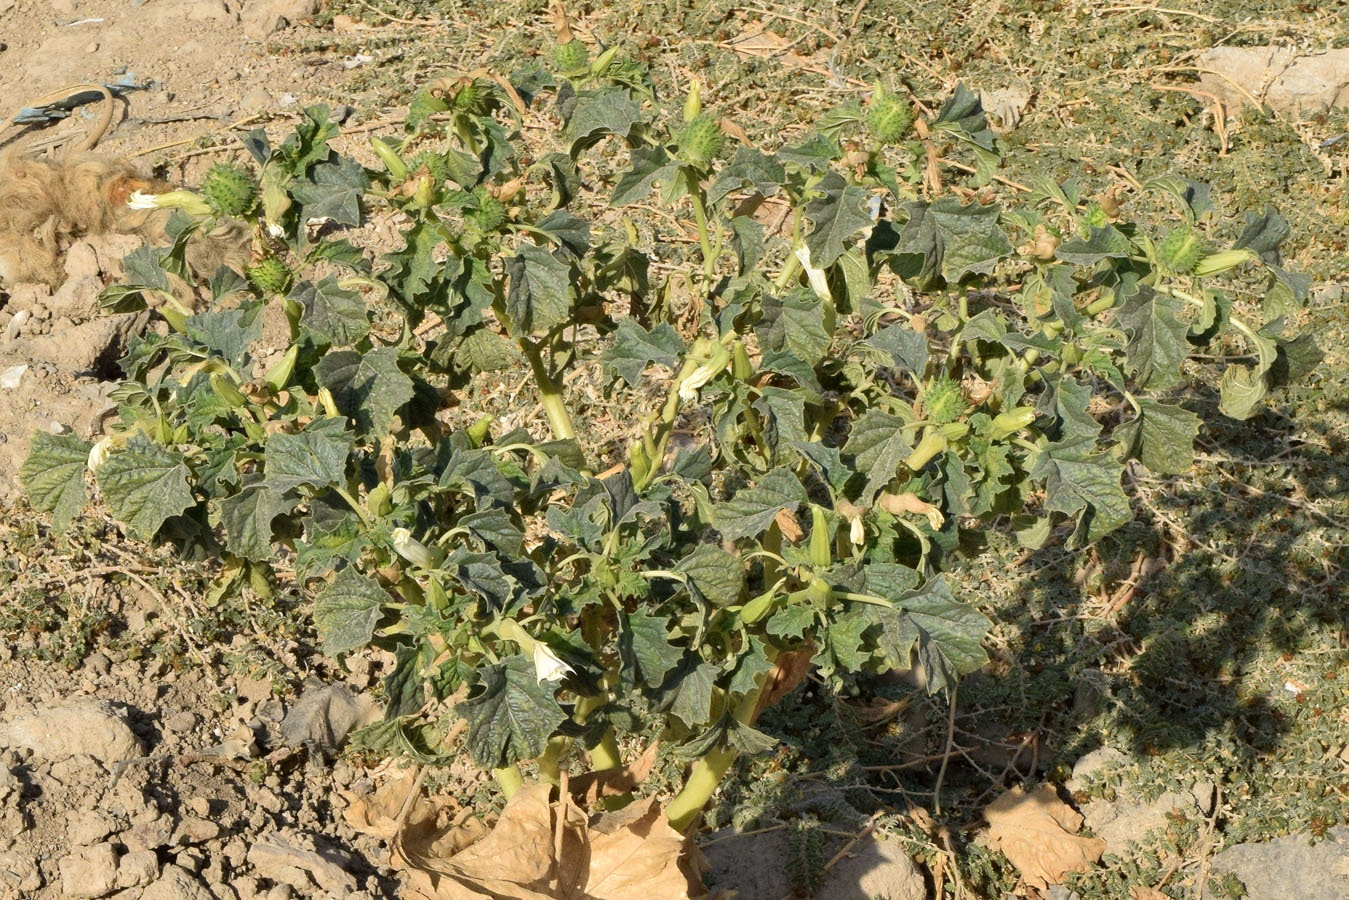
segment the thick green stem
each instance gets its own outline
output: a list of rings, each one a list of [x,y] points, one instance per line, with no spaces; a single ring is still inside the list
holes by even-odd
[[[666,809],[667,820],[674,829],[682,832],[694,822],[708,802],[736,757],[736,749],[728,747],[718,747],[693,764],[690,775],[683,788]],[[752,724],[758,704],[763,681],[760,686],[744,694],[734,711],[735,719],[743,724]]]
[[[506,767],[494,769],[493,774],[507,800],[510,800],[523,785],[523,777],[517,765],[513,764]]]
[[[705,206],[699,188],[694,179],[690,178],[691,185],[690,196],[694,212],[704,264],[703,268],[705,277],[710,279],[715,271],[716,257],[712,249]]]
[[[539,770],[540,780],[555,785],[560,783],[560,760],[567,747],[567,739],[562,737],[554,737],[549,739],[546,749],[536,760]]]
[[[618,747],[615,733],[612,727],[608,727],[598,745],[591,750],[592,771],[605,771],[618,769],[622,767],[622,760]]]
[[[521,346],[528,360],[540,394],[540,402],[548,419],[550,427],[556,439],[563,440],[574,438],[575,432],[564,401],[561,387],[549,372],[537,344],[527,341],[522,341]]]

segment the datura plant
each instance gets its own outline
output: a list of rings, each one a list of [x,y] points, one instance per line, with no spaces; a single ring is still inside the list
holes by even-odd
[[[1319,355],[1287,322],[1308,294],[1308,281],[1280,266],[1287,222],[1266,208],[1225,239],[1205,185],[1165,176],[1140,186],[1174,198],[1174,215],[1129,222],[1114,190],[1088,197],[1083,181],[1042,181],[1019,195],[994,184],[1000,149],[975,95],[961,86],[933,109],[884,84],[826,115],[804,138],[770,150],[738,142],[695,85],[667,112],[642,66],[568,41],[539,66],[502,78],[483,72],[437,81],[413,100],[404,134],[371,141],[382,167],[371,171],[331,148],[339,127],[317,106],[279,147],[256,131],[243,141],[255,165],[213,167],[200,189],[135,199],[175,208],[171,246],[134,252],[103,302],[112,311],[157,306],[170,327],[130,341],[116,419],[96,445],[72,435],[36,434],[22,476],[32,503],[64,526],[86,505],[88,469],[107,508],[132,534],[224,560],[220,589],[268,589],[280,565],[311,593],[323,651],[339,658],[371,645],[393,652],[385,719],[362,740],[433,764],[447,757],[448,705],[467,722],[466,747],[510,795],[528,773],[555,782],[564,766],[619,771],[623,734],[656,732],[692,765],[666,815],[681,830],[694,821],[735,758],[776,746],[755,720],[810,668],[825,680],[920,666],[933,693],[985,664],[986,619],[967,587],[943,574],[974,529],[1009,528],[1029,548],[1056,538],[1081,549],[1130,519],[1123,474],[1135,465],[1163,475],[1187,472],[1207,400],[1175,393],[1193,381],[1217,380],[1218,414],[1245,420],[1281,385],[1305,376]],[[255,263],[244,273],[220,269],[203,312],[168,303],[189,235],[229,219],[252,227]],[[634,409],[625,449],[584,442],[565,373],[596,357],[606,385]],[[527,370],[549,434],[472,417],[481,372]],[[405,223],[403,248],[375,257],[340,237],[371,213]],[[259,358],[264,319],[282,324],[290,343]],[[542,141],[523,147],[524,120],[555,125]]]

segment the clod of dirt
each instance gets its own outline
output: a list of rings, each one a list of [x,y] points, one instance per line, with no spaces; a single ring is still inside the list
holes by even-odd
[[[350,857],[340,851],[325,847],[320,850],[311,849],[301,846],[298,839],[274,833],[255,843],[248,851],[247,860],[261,876],[276,882],[287,884],[305,896],[312,895],[315,885],[323,890],[338,896],[344,896],[357,888],[356,881],[345,869],[350,865]]]
[[[1229,108],[1250,104],[1252,95],[1277,113],[1301,114],[1319,111],[1329,107],[1349,107],[1349,49],[1337,49],[1314,55],[1299,55],[1290,47],[1214,47],[1199,56],[1198,66],[1220,74],[1203,73],[1199,82],[1204,90],[1214,94]]]
[[[190,872],[176,865],[166,865],[159,878],[141,893],[140,900],[216,900],[210,890]]]
[[[0,747],[28,749],[42,760],[61,760],[78,754],[90,756],[104,763],[112,763],[143,756],[142,746],[124,718],[109,704],[97,701],[81,701],[17,717],[6,725],[0,726]]]
[[[69,898],[99,898],[111,893],[117,888],[118,857],[113,845],[105,842],[78,849],[58,862],[63,892]]]
[[[312,17],[317,9],[317,0],[251,0],[243,13],[242,20],[243,31],[248,38],[259,41],[264,39],[284,27]]]
[[[1339,827],[1328,830],[1324,841],[1313,844],[1307,834],[1291,835],[1263,843],[1242,844],[1227,848],[1214,857],[1211,870],[1218,873],[1229,872],[1234,874],[1245,884],[1247,900],[1285,900],[1292,897],[1301,900],[1340,900],[1349,895],[1349,828]]]
[[[928,893],[926,880],[922,872],[905,851],[900,841],[880,839],[870,836],[858,844],[831,870],[817,892],[817,896],[834,900],[867,900],[882,897],[892,900],[926,900]]]
[[[283,737],[290,746],[307,746],[315,748],[326,754],[334,753],[352,730],[371,723],[378,718],[379,712],[374,702],[366,696],[356,697],[345,684],[324,685],[311,681],[280,724]]]

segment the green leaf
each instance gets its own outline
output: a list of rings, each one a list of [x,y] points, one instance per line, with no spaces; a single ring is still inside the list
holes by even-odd
[[[241,366],[249,346],[261,337],[262,329],[261,306],[250,305],[232,309],[215,309],[191,316],[186,321],[187,334],[194,340],[204,345],[213,353],[221,357],[232,366]]]
[[[395,663],[393,671],[383,679],[384,694],[386,699],[385,719],[390,720],[418,712],[425,703],[425,664],[423,648],[426,644],[420,646],[400,646],[395,649]]]
[[[868,506],[876,495],[896,475],[899,465],[914,449],[903,434],[904,420],[872,408],[854,422],[844,449],[854,460],[853,466],[856,471],[866,473],[867,481],[860,498],[861,503]]]
[[[825,324],[825,302],[809,290],[801,289],[780,300],[773,297],[765,297],[762,302],[763,317],[755,329],[765,349],[775,351],[790,351],[813,367],[823,358],[831,343],[831,335]]]
[[[554,239],[558,245],[577,258],[586,254],[591,245],[591,223],[565,210],[555,210],[536,222],[535,227]]]
[[[740,557],[711,544],[702,543],[675,565],[674,571],[685,576],[690,587],[714,606],[723,607],[739,602],[744,591],[746,578],[744,564]]]
[[[928,673],[928,693],[948,692],[960,677],[975,671],[987,663],[988,658],[980,643],[992,625],[991,621],[975,608],[955,599],[945,578],[939,576],[922,587],[893,598],[917,631],[917,657]]]
[[[998,261],[1010,255],[1014,248],[998,226],[1001,209],[996,204],[982,205],[976,203],[961,205],[957,197],[945,197],[931,204],[928,210],[928,217],[941,236],[941,273],[948,282],[954,283],[970,274],[989,274]]]
[[[830,622],[821,634],[821,644],[814,657],[821,666],[823,673],[827,675],[835,671],[850,672],[861,671],[870,654],[863,646],[863,633],[872,623],[864,613],[853,612]]]
[[[1169,194],[1182,204],[1190,222],[1196,222],[1214,210],[1210,197],[1212,191],[1209,185],[1179,176],[1171,175],[1155,176],[1142,184],[1143,191],[1158,191]]]
[[[364,167],[349,158],[339,156],[331,160],[315,164],[307,181],[297,181],[291,188],[291,193],[302,205],[302,218],[330,219],[339,224],[356,227],[361,224],[361,197],[370,185]]]
[[[571,316],[571,274],[569,266],[542,247],[526,243],[506,264],[510,284],[505,306],[509,316],[512,335],[519,337],[550,329],[569,321]]]
[[[717,667],[707,662],[692,651],[688,651],[680,665],[661,686],[662,706],[692,729],[710,721],[713,690],[720,671]]]
[[[330,108],[325,104],[319,104],[303,109],[305,119],[299,123],[280,149],[287,162],[292,173],[302,175],[314,164],[328,158],[332,151],[327,142],[341,134],[339,126],[331,121]]]
[[[304,307],[300,322],[322,344],[337,347],[353,346],[369,333],[370,327],[366,302],[359,293],[340,287],[335,276],[328,274],[317,283],[301,282],[289,295]]]
[[[842,176],[830,171],[812,190],[823,195],[809,201],[804,208],[805,216],[814,223],[813,229],[805,237],[805,243],[810,253],[811,264],[820,269],[827,269],[846,251],[859,233],[872,227],[873,221],[867,209],[869,194],[865,189],[848,183]]]
[[[767,631],[771,634],[784,639],[797,640],[803,638],[807,630],[813,626],[815,619],[815,609],[805,603],[785,606],[774,613],[768,620]]]
[[[1278,247],[1291,235],[1291,228],[1287,220],[1268,204],[1262,214],[1247,211],[1246,216],[1246,223],[1242,233],[1234,244],[1232,249],[1250,249],[1259,255],[1264,262],[1271,265],[1278,265],[1282,262]]]
[[[658,183],[667,188],[678,178],[681,163],[661,147],[636,148],[631,151],[631,164],[629,169],[619,178],[610,201],[612,206],[625,206],[642,201],[651,193],[654,184]]]
[[[646,615],[640,612],[621,615],[622,627],[619,636],[619,649],[624,668],[624,674],[629,683],[653,686],[662,684],[669,673],[679,664],[683,657],[683,649],[671,644],[668,635],[668,623],[666,617]]]
[[[987,121],[979,95],[969,90],[962,82],[957,84],[952,94],[945,102],[931,125],[932,131],[948,131],[967,138],[976,145],[986,150],[993,150],[995,146],[995,136],[987,127]]]
[[[88,498],[84,480],[91,444],[72,434],[58,435],[40,431],[33,434],[28,455],[20,469],[19,478],[33,507],[53,514],[53,525],[58,532],[64,532],[73,519],[85,508]]]
[[[732,218],[729,223],[731,242],[736,254],[740,274],[751,272],[765,254],[765,227],[751,217],[740,215]]]
[[[805,171],[825,171],[831,162],[840,156],[841,150],[837,141],[822,133],[814,133],[800,143],[783,147],[777,151],[777,156],[783,163],[794,166]]]
[[[716,507],[714,523],[725,539],[734,540],[744,537],[754,537],[765,531],[778,513],[785,509],[794,509],[808,500],[806,493],[797,477],[787,467],[779,467],[765,474],[754,487],[740,490],[734,497]]]
[[[467,528],[471,534],[486,546],[494,548],[509,556],[518,557],[522,555],[524,550],[524,532],[515,522],[507,511],[499,507],[489,508],[463,516],[456,523],[457,527]]]
[[[345,476],[347,460],[354,436],[347,431],[344,420],[336,418],[320,418],[314,420],[300,432],[295,434],[279,433],[269,437],[264,453],[266,482],[275,492],[282,493],[302,485],[320,488],[343,484]]]
[[[132,438],[122,451],[111,454],[97,471],[97,480],[109,509],[118,520],[126,524],[137,537],[148,540],[154,536],[166,519],[180,514],[195,504],[196,500],[188,484],[189,471],[181,455],[140,437]]]
[[[373,579],[357,572],[355,567],[349,566],[340,571],[315,599],[314,618],[324,654],[335,656],[364,647],[372,640],[375,628],[383,614],[382,605],[392,601],[392,597]]]
[[[673,327],[666,323],[660,323],[648,332],[632,318],[623,318],[618,322],[613,343],[600,355],[607,378],[619,377],[633,387],[640,386],[641,374],[647,365],[654,362],[675,369],[686,349],[685,343]]]
[[[889,355],[896,367],[916,374],[921,377],[925,371],[929,358],[928,338],[904,324],[896,324],[880,330],[863,342]]]
[[[1113,433],[1128,457],[1139,459],[1151,472],[1161,475],[1183,474],[1193,467],[1193,444],[1202,421],[1197,415],[1180,407],[1159,402],[1150,398],[1136,398],[1140,409],[1136,418],[1117,427]]]
[[[414,396],[412,380],[398,366],[399,351],[395,346],[370,349],[363,355],[351,350],[330,352],[321,358],[314,370],[319,383],[330,390],[340,411],[353,419],[359,433],[380,436],[388,434],[399,409]]]
[[[549,738],[567,716],[555,699],[553,687],[538,682],[535,667],[530,659],[517,655],[496,664],[478,668],[478,682],[467,700],[459,704],[456,709],[469,722],[466,743],[474,762],[484,769],[501,768],[542,755]]]
[[[1180,367],[1190,350],[1187,339],[1188,326],[1178,321],[1176,317],[1182,302],[1146,286],[1140,286],[1116,311],[1116,316],[1130,337],[1126,346],[1127,367],[1148,388],[1162,390],[1176,386],[1180,381]]]
[[[1115,227],[1107,225],[1102,227],[1091,226],[1088,239],[1074,238],[1062,244],[1055,252],[1057,258],[1070,264],[1082,266],[1093,266],[1102,259],[1113,258],[1129,258],[1132,249],[1128,238]]]
[[[272,523],[275,518],[294,509],[296,501],[282,496],[263,483],[250,485],[220,501],[220,519],[225,531],[228,549],[235,555],[254,561],[263,561],[272,558]]]
[[[1121,486],[1123,466],[1105,453],[1096,451],[1096,436],[1102,427],[1086,412],[1091,390],[1067,377],[1060,382],[1056,403],[1063,422],[1061,440],[1051,444],[1039,457],[1031,473],[1032,478],[1045,480],[1045,510],[1077,516],[1078,530],[1069,543],[1070,547],[1080,547],[1090,543],[1128,521],[1131,515],[1128,499]]]
[[[1264,400],[1269,395],[1269,386],[1264,374],[1246,365],[1231,364],[1224,372],[1220,382],[1220,396],[1219,411],[1225,415],[1238,420],[1248,419],[1258,412]]]
[[[765,197],[773,194],[786,181],[786,172],[780,161],[752,147],[738,146],[731,162],[722,168],[707,192],[707,203],[711,206],[719,205],[731,192],[743,189],[752,188]]]
[[[572,156],[609,134],[627,137],[637,123],[642,121],[641,105],[626,88],[616,87],[578,97],[567,124],[567,129],[571,138],[571,152]]]

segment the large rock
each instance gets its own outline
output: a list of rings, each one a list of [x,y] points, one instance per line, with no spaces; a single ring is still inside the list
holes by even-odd
[[[737,900],[779,900],[793,891],[793,884],[786,867],[788,852],[786,831],[779,830],[756,834],[736,834],[731,828],[710,835],[708,845],[700,849],[709,868],[704,874],[704,882],[715,893],[716,889],[733,890]]]
[[[1308,835],[1292,835],[1262,843],[1241,844],[1225,849],[1214,857],[1212,865],[1213,872],[1234,874],[1246,885],[1246,900],[1343,900],[1349,896],[1349,828],[1339,827],[1329,831],[1326,839],[1313,845]]]
[[[216,900],[206,886],[191,873],[177,865],[166,865],[161,872],[160,877],[146,888],[140,895],[140,900]]]
[[[1167,827],[1169,815],[1179,812],[1189,817],[1206,815],[1210,812],[1215,789],[1211,783],[1199,781],[1180,785],[1149,801],[1126,789],[1119,790],[1113,801],[1095,798],[1080,806],[1085,825],[1106,842],[1107,852],[1120,855],[1126,852],[1130,843],[1141,843],[1151,831]],[[1069,791],[1075,793],[1083,790],[1091,776],[1102,771],[1129,767],[1132,763],[1125,754],[1112,748],[1104,747],[1087,754],[1078,760],[1066,785]]]
[[[51,760],[62,759],[79,754],[87,755],[107,764],[143,756],[142,747],[124,718],[109,704],[97,701],[80,701],[40,710],[16,718],[6,725],[0,725],[0,747],[26,748],[41,758]]]
[[[1228,107],[1235,108],[1251,104],[1251,95],[1278,113],[1299,114],[1314,112],[1330,107],[1349,107],[1349,49],[1338,49],[1312,55],[1299,55],[1294,49],[1286,47],[1214,47],[1199,57],[1198,66],[1221,74],[1204,73],[1199,81],[1203,89],[1217,96]]]

